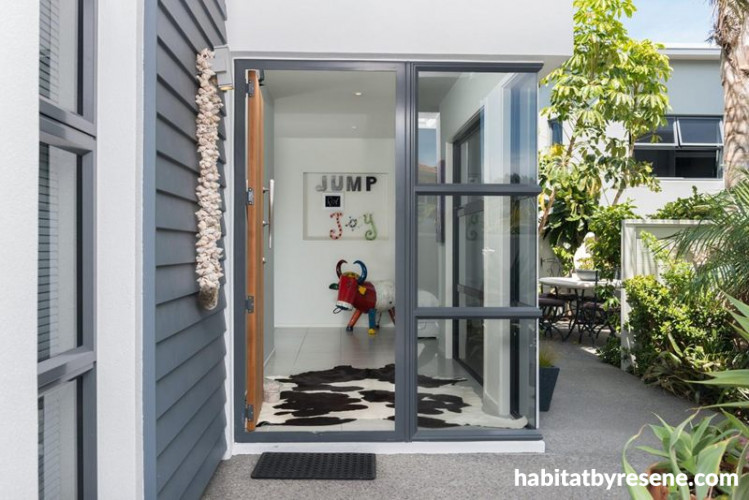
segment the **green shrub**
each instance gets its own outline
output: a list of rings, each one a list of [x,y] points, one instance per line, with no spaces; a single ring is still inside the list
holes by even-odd
[[[621,348],[621,338],[615,335],[611,335],[607,337],[605,345],[597,350],[596,353],[600,360],[605,363],[610,364],[617,367],[621,366],[622,357]]]
[[[684,198],[679,198],[666,204],[654,214],[649,217],[655,219],[683,220],[710,220],[716,212],[712,202],[713,195],[698,193],[696,186],[692,186],[692,195]]]
[[[635,359],[632,370],[646,382],[659,385],[672,392],[702,404],[721,401],[721,391],[693,382],[708,379],[708,373],[734,368],[743,364],[745,355],[737,349],[730,314],[721,304],[718,293],[710,290],[695,291],[691,284],[694,278],[694,272],[691,264],[663,256],[665,251],[660,249],[658,259],[665,265],[661,282],[654,276],[637,276],[624,283],[630,308],[628,328],[633,337],[635,347],[631,351]]]
[[[623,220],[641,218],[634,213],[634,206],[630,201],[612,206],[598,206],[590,219],[589,228],[595,235],[595,239],[588,248],[596,268],[600,271],[602,278],[613,278],[621,263],[621,225]]]

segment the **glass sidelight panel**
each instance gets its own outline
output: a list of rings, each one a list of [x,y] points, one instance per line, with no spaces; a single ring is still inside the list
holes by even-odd
[[[418,198],[417,282],[419,307],[535,307],[536,283],[536,197],[484,196],[437,196],[425,195]]]
[[[516,429],[536,427],[536,320],[499,320],[495,319],[441,320],[420,319],[418,333],[418,426],[422,429],[468,429],[475,428]]]
[[[56,105],[67,110],[75,112],[79,112],[80,70],[79,58],[80,30],[80,12],[78,0],[40,0],[40,18],[39,91],[40,95],[49,99]]]
[[[79,399],[78,382],[72,381],[59,386],[38,399],[38,420],[39,428],[38,435],[39,455],[38,472],[39,494],[40,498],[78,498],[78,483],[79,417],[78,413]]]
[[[536,161],[537,79],[535,74],[523,73],[488,73],[418,72],[418,183],[525,184],[536,184]]]
[[[38,296],[38,362],[79,346],[81,342],[78,305],[79,295],[78,277],[79,273],[79,195],[80,157],[74,153],[46,144],[39,144],[39,236],[38,269],[39,273]]]

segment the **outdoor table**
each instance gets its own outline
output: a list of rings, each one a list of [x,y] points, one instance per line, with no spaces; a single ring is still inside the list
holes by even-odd
[[[623,286],[621,280],[582,280],[576,277],[545,277],[538,280],[541,285],[559,289],[562,288],[572,290],[575,295],[575,310],[573,320],[569,325],[568,332],[565,340],[569,337],[574,329],[578,324],[580,319],[580,307],[585,296],[585,292],[589,290],[595,291],[596,286],[612,286],[616,289],[620,289]]]

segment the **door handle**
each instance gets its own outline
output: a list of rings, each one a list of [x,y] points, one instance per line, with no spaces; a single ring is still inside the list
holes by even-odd
[[[261,224],[265,227],[267,226],[269,231],[268,238],[268,248],[272,250],[273,228],[274,195],[274,179],[269,179],[269,188],[263,187],[263,194],[268,194],[269,204],[268,216],[268,220],[263,220]]]

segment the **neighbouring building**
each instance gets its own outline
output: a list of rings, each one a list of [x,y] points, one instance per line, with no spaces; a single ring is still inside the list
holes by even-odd
[[[720,48],[708,45],[667,44],[664,52],[668,57],[673,71],[667,85],[671,109],[666,114],[667,123],[657,131],[661,141],[652,144],[649,136],[641,138],[636,145],[636,158],[653,162],[653,172],[660,180],[661,192],[654,193],[644,188],[635,188],[626,191],[621,199],[631,199],[636,207],[636,212],[643,216],[652,214],[668,202],[691,195],[693,185],[699,192],[712,193],[720,191],[723,187],[722,155],[723,139],[723,91],[720,74]],[[539,128],[541,146],[564,141],[565,131],[559,122],[552,119]],[[541,98],[541,107],[548,106],[549,88],[542,88],[540,92]],[[615,125],[612,129],[612,134],[623,134]],[[610,201],[611,196],[605,193],[603,203]]]
[[[398,2],[179,0],[31,0],[4,4],[0,24],[7,64],[5,91],[0,99],[3,161],[0,194],[4,231],[0,254],[5,270],[0,302],[4,348],[0,353],[3,406],[0,410],[0,489],[7,498],[199,498],[222,458],[274,448],[419,450],[437,443],[465,451],[544,451],[543,423],[539,421],[537,387],[537,240],[536,235],[538,79],[572,54],[572,3],[555,0],[449,2],[445,0]],[[197,221],[196,54],[219,47],[214,65],[225,93],[219,137],[222,208],[222,285],[217,306],[207,311],[199,303],[195,270]],[[310,416],[288,399],[291,416],[274,408],[280,377],[297,386],[326,380],[313,400],[328,404]],[[677,119],[714,110],[674,107]],[[460,419],[448,406],[457,399],[463,407]],[[349,409],[349,399],[367,402]]]

